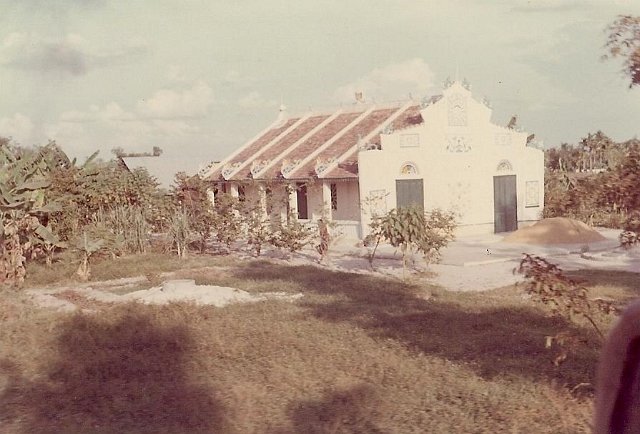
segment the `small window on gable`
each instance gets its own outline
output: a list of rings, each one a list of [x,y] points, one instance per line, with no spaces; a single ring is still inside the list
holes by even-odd
[[[330,187],[330,191],[331,209],[333,210],[337,210],[337,184],[331,182]]]
[[[511,164],[508,160],[501,160],[498,165],[496,169],[497,172],[512,172],[513,168]]]
[[[417,175],[418,173],[417,167],[412,163],[405,163],[401,166],[400,173],[402,175]]]

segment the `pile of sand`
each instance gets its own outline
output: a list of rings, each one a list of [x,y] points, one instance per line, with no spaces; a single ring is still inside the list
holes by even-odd
[[[272,292],[253,294],[239,289],[210,285],[196,285],[194,280],[187,279],[183,280],[167,280],[161,286],[120,295],[107,291],[103,291],[91,288],[64,288],[45,293],[35,290],[30,292],[34,301],[38,306],[68,311],[72,311],[79,308],[72,300],[57,298],[56,294],[67,291],[86,299],[104,303],[123,303],[135,301],[147,304],[167,304],[173,302],[190,302],[200,305],[212,305],[218,307],[223,307],[230,304],[253,302],[268,300],[279,300],[292,301],[302,297],[302,293],[292,294],[281,292]]]
[[[584,244],[602,241],[607,239],[594,229],[582,222],[573,219],[560,217],[555,217],[542,220],[531,226],[520,229],[504,237],[503,241],[511,243],[534,244]]]

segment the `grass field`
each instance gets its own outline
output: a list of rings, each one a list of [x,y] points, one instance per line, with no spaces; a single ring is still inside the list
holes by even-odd
[[[237,262],[227,258],[199,257],[187,264],[194,267],[225,266],[224,272],[204,268],[179,270],[176,277],[195,278],[198,283],[231,286],[252,292],[281,291],[305,294],[296,302],[270,301],[219,308],[179,304],[165,306],[123,305],[102,307],[95,313],[58,313],[34,308],[19,291],[0,291],[0,433],[441,433],[515,432],[558,433],[589,432],[593,389],[581,383],[592,383],[597,357],[595,337],[591,331],[551,318],[513,287],[480,293],[453,293],[418,283],[404,283],[374,276],[332,272],[312,266],[291,267],[260,261]],[[135,257],[116,264],[107,262],[94,268],[94,278],[123,277],[142,267],[147,272],[184,268],[184,263],[158,257]],[[633,274],[589,271],[571,274],[592,283],[598,293],[625,300],[636,295]],[[552,363],[552,352],[544,347],[545,336],[573,326],[589,344],[577,350],[559,368]],[[32,285],[47,283],[46,272],[32,269]]]

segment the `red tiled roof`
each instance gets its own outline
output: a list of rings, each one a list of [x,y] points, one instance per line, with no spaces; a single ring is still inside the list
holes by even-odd
[[[321,129],[298,146],[286,155],[279,155],[275,158],[279,160],[274,162],[273,166],[264,173],[259,176],[262,179],[273,179],[281,176],[280,172],[282,162],[285,158],[292,161],[304,159],[319,147],[328,141],[363,113],[363,111],[353,112],[340,114]]]
[[[388,108],[375,110],[368,115],[352,128],[344,135],[321,152],[313,159],[301,167],[293,171],[290,177],[294,178],[298,177],[305,178],[311,177],[315,175],[315,171],[316,159],[325,160],[333,157],[336,158],[348,151],[351,147],[357,144],[360,139],[365,137],[389,118],[392,114],[398,110],[398,106],[393,108]]]
[[[290,146],[296,142],[320,124],[330,116],[328,115],[311,116],[271,146],[266,153],[264,149],[258,150],[252,155],[251,154],[252,159],[262,160],[267,159],[271,156],[278,156]],[[234,175],[233,175],[231,179],[236,180],[251,179],[250,164],[248,164],[240,171]]]
[[[302,118],[291,118],[278,127],[270,129],[231,158],[224,164],[241,164],[243,168],[231,178],[238,181],[251,179],[252,162],[256,162],[255,168],[266,164],[267,169],[263,172],[254,170],[256,179],[284,179],[281,172],[284,161],[294,163],[293,169],[286,178],[293,179],[305,179],[316,176],[315,169],[317,161],[339,160],[327,167],[327,173],[321,174],[321,178],[357,178],[357,155],[358,151],[355,147],[360,139],[366,139],[369,144],[380,145],[380,132],[387,123],[392,130],[401,130],[423,122],[419,104],[409,105],[400,113],[401,104],[396,105],[375,108],[365,115],[371,106],[353,106],[348,110],[314,115],[302,121],[294,128],[278,140],[273,141]],[[223,164],[207,178],[214,181],[222,180]],[[300,161],[304,163],[299,167],[294,166]],[[438,100],[432,97],[432,102]]]
[[[257,153],[264,147],[299,120],[299,118],[292,118],[294,119],[289,119],[281,125],[275,128],[273,128],[267,131],[260,137],[252,143],[251,143],[237,155],[223,164],[210,175],[207,178],[211,180],[221,180],[221,175],[225,165],[227,164],[242,163],[249,159]]]

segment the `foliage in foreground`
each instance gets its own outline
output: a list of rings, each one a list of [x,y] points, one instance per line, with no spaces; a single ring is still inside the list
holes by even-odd
[[[552,315],[564,319],[567,324],[575,324],[585,320],[591,326],[598,336],[600,347],[604,340],[602,325],[607,323],[611,315],[617,312],[616,306],[610,300],[590,298],[588,289],[584,286],[566,276],[559,267],[538,256],[524,254],[522,259],[516,271],[524,275],[526,280],[525,289],[534,301],[542,304],[549,308]],[[558,346],[559,352],[554,360],[555,365],[562,363],[567,357],[569,351],[582,341],[576,334],[574,329],[560,330],[556,335],[546,337],[546,346],[551,347],[554,343]]]

